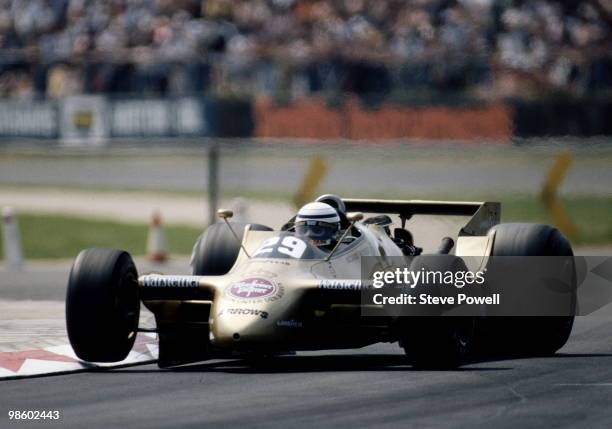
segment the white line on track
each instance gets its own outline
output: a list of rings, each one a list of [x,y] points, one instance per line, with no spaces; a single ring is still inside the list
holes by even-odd
[[[553,385],[558,386],[595,386],[608,387],[612,387],[612,383],[558,383]]]

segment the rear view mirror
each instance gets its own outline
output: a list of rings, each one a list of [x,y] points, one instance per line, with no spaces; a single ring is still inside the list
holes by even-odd
[[[228,219],[232,217],[233,217],[233,211],[228,209],[219,209],[217,212],[217,216],[222,219]]]
[[[352,212],[347,214],[347,218],[349,222],[354,223],[362,220],[364,217],[363,213],[359,212]]]

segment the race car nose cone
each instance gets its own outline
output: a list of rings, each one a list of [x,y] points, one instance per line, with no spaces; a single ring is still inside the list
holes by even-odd
[[[271,320],[267,312],[262,310],[241,308],[226,308],[218,314],[211,325],[212,341],[215,347],[222,349],[230,349],[277,340],[278,329],[275,329],[276,325],[275,320]]]
[[[240,342],[243,338],[245,334],[254,329],[255,328],[250,326],[257,323],[258,321],[255,317],[237,314],[227,314],[223,312],[215,319],[211,327],[213,335],[213,343],[218,347],[233,347],[235,343]]]

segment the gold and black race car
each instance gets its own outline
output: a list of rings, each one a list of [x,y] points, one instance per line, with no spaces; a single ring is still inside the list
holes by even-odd
[[[159,367],[167,367],[209,359],[235,356],[256,357],[306,350],[357,348],[380,342],[398,342],[413,365],[428,368],[444,368],[462,365],[477,356],[505,353],[525,355],[548,355],[554,353],[566,343],[572,329],[573,313],[551,317],[490,317],[485,313],[459,317],[443,317],[430,313],[407,317],[384,313],[373,316],[364,315],[365,306],[371,312],[377,306],[364,301],[363,258],[379,258],[382,265],[388,259],[405,258],[409,265],[429,256],[440,256],[444,264],[453,264],[457,258],[470,257],[482,265],[492,256],[541,256],[572,255],[571,246],[559,231],[549,226],[530,224],[500,224],[500,204],[491,202],[465,202],[344,199],[342,235],[334,248],[326,251],[314,246],[293,231],[290,223],[277,231],[264,225],[232,223],[230,210],[219,210],[222,221],[209,226],[198,239],[193,250],[191,275],[138,275],[131,256],[125,251],[95,248],[83,250],[74,261],[68,284],[66,307],[67,328],[71,344],[78,357],[86,361],[110,362],[123,360],[132,348],[137,333],[141,303],[154,314],[159,342]],[[567,292],[571,302],[576,302],[574,289]]]

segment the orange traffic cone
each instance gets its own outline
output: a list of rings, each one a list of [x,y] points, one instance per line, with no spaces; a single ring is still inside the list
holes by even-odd
[[[167,244],[161,218],[159,211],[155,211],[152,216],[149,231],[147,243],[147,252],[146,256],[148,260],[158,263],[162,263],[168,260]]]

